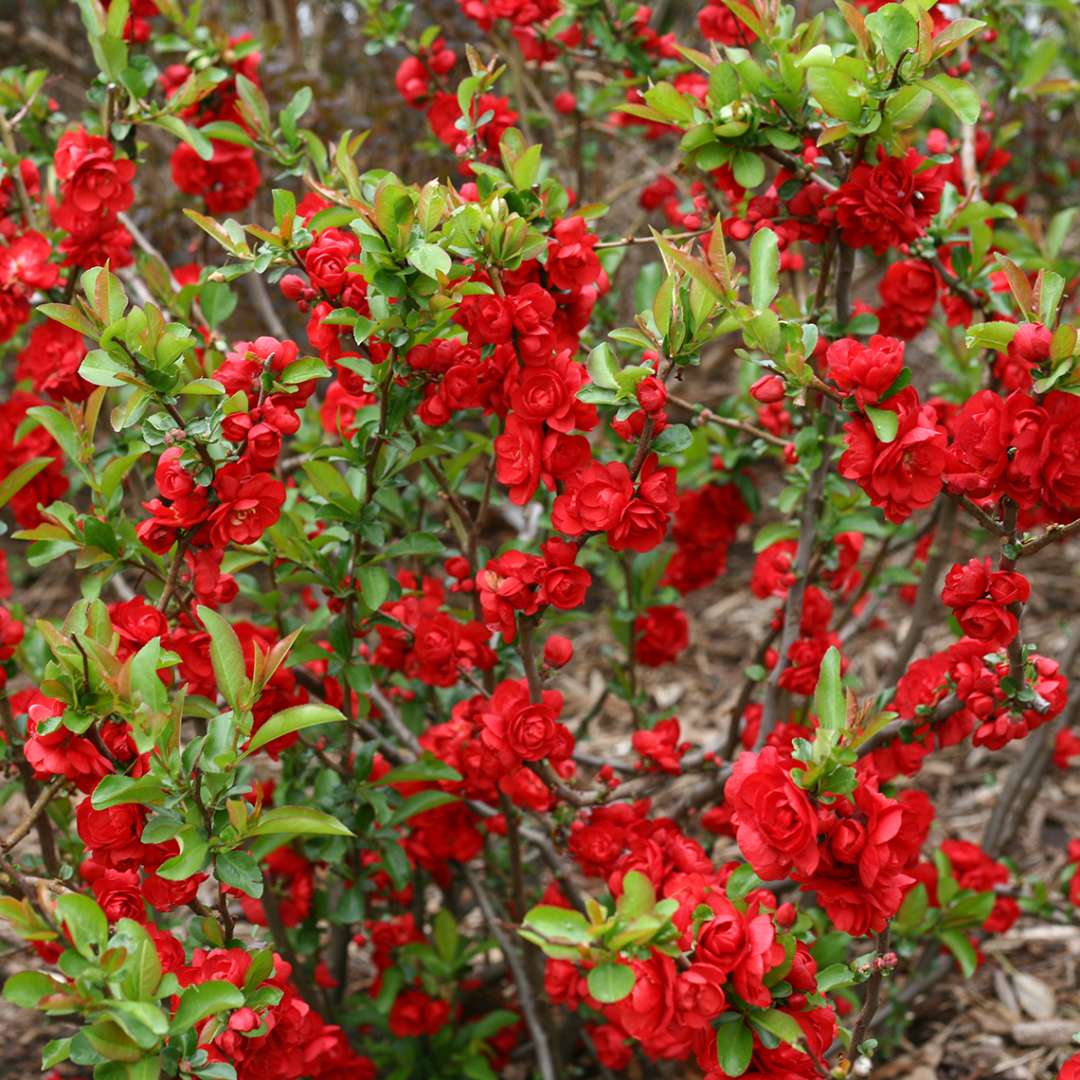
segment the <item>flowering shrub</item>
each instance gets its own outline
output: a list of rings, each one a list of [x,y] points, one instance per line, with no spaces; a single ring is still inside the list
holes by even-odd
[[[1080,899],[1077,840],[1059,879],[1020,876],[1006,849],[1047,768],[1066,768],[1080,746],[1069,705],[1069,668],[1080,644],[1033,640],[1031,563],[1080,529],[1080,398],[1074,172],[1065,156],[1033,163],[1022,118],[1076,110],[1078,60],[1059,49],[1068,6],[974,5],[837,0],[835,8],[730,0],[681,11],[590,0],[461,0],[452,29],[413,25],[410,5],[347,4],[358,56],[393,55],[399,106],[425,125],[406,179],[384,168],[362,132],[322,130],[310,86],[281,95],[263,39],[228,30],[175,0],[78,0],[93,82],[69,114],[48,97],[49,75],[28,60],[0,82],[0,336],[10,362],[0,416],[0,499],[7,534],[0,580],[0,720],[13,801],[0,851],[0,915],[35,956],[3,986],[8,1001],[58,1018],[69,1033],[45,1047],[44,1066],[112,1080],[639,1075],[679,1062],[710,1079],[867,1075],[903,1032],[906,1005],[944,978],[971,978],[986,959],[981,944],[1019,920],[1073,918]],[[699,603],[721,581],[764,613],[729,701],[703,728],[675,715],[650,672],[687,664],[710,630]],[[1003,782],[982,842],[943,834],[919,771],[930,756],[967,744]],[[28,586],[50,565],[69,583],[60,609],[36,610]],[[617,147],[637,163],[617,197],[599,198]],[[638,223],[622,236],[606,224],[627,194]],[[872,637],[891,641],[891,669],[867,662]],[[583,702],[578,674],[600,671],[601,698]],[[601,714],[621,732],[618,747],[590,726]]]

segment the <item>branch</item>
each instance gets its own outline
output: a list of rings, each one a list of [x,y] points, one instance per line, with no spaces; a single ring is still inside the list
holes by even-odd
[[[538,1068],[544,1080],[558,1080],[547,1031],[541,1018],[539,1005],[534,995],[520,954],[516,951],[503,929],[492,901],[477,873],[471,867],[465,866],[463,871],[470,888],[475,896],[489,930],[501,949],[511,970],[518,993],[520,1005],[533,1041]]]
[[[691,402],[683,398],[669,393],[668,401],[694,414],[696,423],[711,423],[720,427],[740,431],[778,447],[785,448],[789,445],[789,441],[744,421],[719,415],[708,408]]]
[[[835,414],[827,400],[821,410],[827,417],[825,436],[821,444],[821,459],[810,480],[805,497],[793,570],[796,579],[789,591],[785,605],[783,626],[777,660],[767,682],[761,723],[755,749],[761,749],[777,723],[781,692],[780,679],[788,666],[790,649],[799,636],[806,590],[809,583],[810,569],[817,538],[817,525],[822,506],[825,482],[831,462],[832,450],[829,439],[835,425]]]

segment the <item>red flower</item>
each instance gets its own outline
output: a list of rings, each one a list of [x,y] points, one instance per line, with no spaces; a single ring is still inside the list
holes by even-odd
[[[86,798],[77,806],[76,817],[78,835],[97,861],[108,867],[121,870],[138,868],[144,860],[147,850],[139,839],[145,823],[146,813],[143,808],[132,804],[121,805],[98,811],[92,807],[90,798]]]
[[[135,163],[127,159],[115,159],[112,142],[103,137],[90,135],[80,128],[63,134],[59,140],[54,156],[55,173],[62,184],[62,195],[65,201],[70,200],[78,210],[85,214],[117,213],[130,207],[135,197],[131,184],[135,172]]]
[[[222,502],[210,516],[210,538],[214,546],[223,548],[230,543],[242,545],[255,543],[269,527],[278,520],[285,498],[285,486],[269,473],[249,474],[243,462],[224,466],[216,473],[213,487]]]
[[[842,243],[855,248],[869,245],[879,256],[890,249],[899,249],[921,236],[940,207],[943,179],[936,168],[915,172],[924,158],[911,148],[904,158],[888,157],[881,150],[877,165],[857,164],[849,179],[827,199],[836,209],[836,219],[841,229]]]
[[[523,505],[531,499],[540,480],[541,466],[541,425],[527,420],[515,413],[507,417],[504,431],[495,440],[494,446],[496,455],[496,476],[499,482],[509,487],[510,500],[517,505]]]
[[[840,459],[839,470],[842,476],[855,481],[865,490],[874,504],[882,508],[888,520],[900,524],[914,511],[929,505],[940,491],[946,460],[946,434],[937,422],[936,414],[932,406],[920,404],[914,390],[909,387],[890,398],[883,406],[897,413],[898,433],[892,442],[884,443],[879,440],[869,422],[861,417],[849,421],[845,426],[847,450]]]
[[[901,373],[904,363],[904,343],[896,338],[874,335],[867,346],[850,337],[829,344],[826,355],[829,376],[845,395],[853,394],[860,408],[876,404]]]
[[[135,870],[123,871],[109,869],[104,871],[91,885],[98,903],[112,924],[122,918],[129,918],[139,922],[146,922],[146,912],[140,889],[139,873]]]
[[[634,487],[626,465],[620,462],[613,462],[606,465],[592,464],[577,477],[568,482],[565,491],[556,498],[552,513],[552,524],[567,535],[576,536],[587,531],[606,531],[616,526],[633,495]]]
[[[389,1025],[391,1033],[399,1038],[434,1035],[446,1024],[450,1014],[450,1007],[448,1003],[440,999],[431,998],[420,989],[406,989],[399,993],[391,1009],[389,1016]]]
[[[657,722],[652,729],[636,731],[632,737],[632,745],[635,752],[650,762],[658,770],[677,776],[681,770],[680,761],[687,748],[687,744],[680,745],[680,724],[676,718],[672,717]]]
[[[725,1010],[727,1003],[722,987],[725,977],[724,971],[710,963],[696,962],[679,974],[676,986],[676,1008],[679,1021],[691,1028],[711,1028],[713,1019]]]
[[[547,275],[550,282],[558,288],[570,291],[578,291],[596,282],[602,274],[602,268],[594,249],[598,237],[589,233],[587,224],[583,218],[575,216],[558,221],[552,230],[548,248]]]
[[[657,667],[674,661],[689,643],[689,626],[686,616],[680,608],[670,605],[651,606],[634,621],[635,657],[638,662],[650,667]]]
[[[78,375],[78,369],[87,352],[82,334],[56,322],[47,321],[35,327],[26,346],[18,355],[17,378],[31,380],[35,393],[44,394],[56,401],[67,400],[78,402],[84,401],[95,388]]]
[[[173,181],[183,193],[204,198],[209,214],[235,213],[247,207],[253,201],[261,180],[261,175],[252,150],[240,145],[213,140],[213,159],[204,162],[194,149],[185,143],[180,143],[172,154],[171,169]]]
[[[819,864],[817,814],[805,793],[794,784],[789,771],[780,763],[778,751],[773,747],[767,747],[758,754],[745,752],[738,757],[725,789],[725,797],[732,809],[738,847],[762,880],[781,880],[795,869],[801,875],[813,874]]]
[[[346,268],[358,258],[360,248],[358,239],[353,233],[334,228],[327,228],[322,231],[311,246],[304,253],[304,264],[312,285],[332,296],[338,296],[352,276]]]

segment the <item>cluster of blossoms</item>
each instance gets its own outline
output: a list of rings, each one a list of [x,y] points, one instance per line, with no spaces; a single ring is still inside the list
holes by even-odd
[[[815,798],[796,784],[793,774],[801,766],[772,745],[757,753],[745,752],[737,759],[725,790],[725,808],[741,851],[760,878],[769,882],[790,877],[805,891],[813,892],[835,926],[852,936],[882,931],[900,906],[913,878],[910,873],[928,834],[934,811],[925,794],[907,790],[898,800],[882,794],[872,770],[864,770],[853,795]]]
[[[193,146],[186,142],[179,142],[171,157],[171,175],[176,188],[186,194],[202,198],[210,214],[228,214],[244,210],[254,199],[262,179],[253,148],[235,142],[215,138],[210,140],[213,152],[210,160],[204,160]],[[258,68],[261,58],[249,37],[238,37],[229,42],[230,74],[203,96],[182,108],[179,115],[190,127],[201,128],[212,123],[234,124],[254,136],[241,107],[236,78],[242,77],[258,87]],[[195,71],[184,64],[171,64],[161,73],[160,81],[167,98],[186,89]]]
[[[296,358],[299,350],[294,342],[262,337],[253,342],[238,342],[213,375],[231,394],[245,394],[250,409],[229,414],[222,423],[222,437],[236,448],[234,458],[213,468],[211,483],[201,485],[185,465],[183,448],[171,445],[160,455],[154,475],[159,495],[143,505],[151,516],[139,524],[136,534],[149,550],[165,555],[178,541],[182,544],[192,586],[201,601],[216,605],[235,597],[235,583],[219,569],[226,546],[254,544],[278,519],[285,500],[285,487],[272,471],[281,451],[283,436],[294,433],[300,425],[298,413],[314,389],[312,381],[288,388],[291,392],[266,393],[266,389]]]
[[[772,978],[779,970],[793,993],[774,1004],[794,1018],[815,1054],[820,1054],[836,1033],[834,1011],[810,1006],[806,997],[816,991],[816,964],[807,946],[787,934],[796,916],[792,904],[777,906],[776,898],[765,889],[756,889],[735,903],[726,892],[735,863],[716,869],[702,847],[669,819],[651,817],[648,800],[599,808],[573,824],[568,846],[584,873],[603,878],[616,898],[622,894],[626,876],[633,871],[647,876],[658,896],[678,902],[672,917],[679,949],[689,956],[681,969],[671,956],[656,952],[647,960],[634,960],[635,986],[626,999],[604,1006],[593,998],[583,975],[568,960],[547,960],[544,985],[551,1000],[570,1007],[587,1006],[604,1017],[606,1023],[589,1028],[603,1063],[611,1069],[624,1069],[630,1060],[631,1038],[652,1059],[684,1060],[692,1056],[708,1076],[722,1077],[717,1057],[716,1026],[723,1014],[733,1009],[732,997],[758,1008],[773,1005]],[[765,1075],[814,1076],[813,1060],[795,1047],[755,1045],[756,1070]],[[566,899],[550,889],[545,901],[568,907]]]
[[[963,632],[969,637],[985,643],[988,648],[1007,646],[1017,635],[1018,621],[1015,611],[1016,607],[1026,602],[1030,593],[1030,587],[1026,577],[1013,571],[992,570],[989,558],[981,560],[973,558],[963,565],[955,564],[945,577],[945,586],[941,596],[943,602],[952,609]]]

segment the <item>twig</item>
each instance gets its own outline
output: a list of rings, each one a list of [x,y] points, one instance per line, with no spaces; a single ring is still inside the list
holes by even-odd
[[[895,685],[904,673],[921,640],[933,604],[937,593],[939,577],[950,555],[951,539],[956,513],[956,503],[952,499],[939,504],[938,520],[934,542],[926,563],[918,586],[910,624],[902,642],[898,645],[893,664],[885,681],[887,685]]]
[[[848,1056],[853,1060],[859,1055],[858,1047],[865,1041],[879,1008],[882,984],[884,977],[884,967],[878,966],[872,973],[867,983],[867,990],[863,1005],[852,1031],[852,1035],[848,1050]],[[876,937],[876,954],[879,959],[888,951],[890,931],[888,925],[885,930]]]
[[[711,423],[717,426],[739,431],[778,447],[784,448],[789,445],[789,441],[744,421],[719,415],[706,407],[698,405],[676,395],[668,393],[668,401],[694,414],[697,423]]]
[[[780,680],[789,665],[789,652],[800,632],[804,602],[810,575],[810,567],[817,539],[817,526],[823,500],[825,482],[831,461],[832,451],[829,439],[835,425],[835,415],[829,403],[825,401],[822,411],[826,418],[826,428],[820,451],[821,459],[810,479],[805,497],[793,570],[795,581],[789,591],[785,605],[783,626],[777,660],[767,682],[761,723],[755,749],[762,748],[778,721],[781,691]]]
[[[511,970],[526,1023],[533,1041],[537,1066],[544,1080],[558,1080],[547,1031],[541,1019],[540,1010],[521,957],[514,947],[503,929],[492,900],[478,875],[471,867],[465,866],[463,871],[470,888],[475,896],[489,930],[501,949]]]
[[[56,777],[43,789],[30,807],[28,812],[8,836],[0,843],[0,847],[5,852],[11,851],[29,832],[35,825],[40,817],[46,810],[53,797],[68,783],[68,778],[62,775]]]

